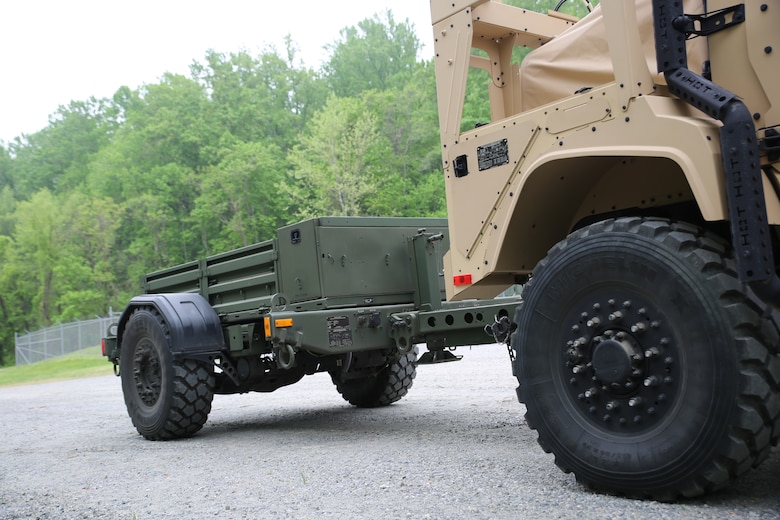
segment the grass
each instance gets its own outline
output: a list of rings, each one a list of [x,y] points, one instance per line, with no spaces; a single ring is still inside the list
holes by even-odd
[[[90,377],[104,375],[109,375],[113,373],[112,365],[101,355],[100,346],[83,349],[64,356],[53,358],[27,365],[4,367],[0,367],[0,387],[7,386],[38,383]]]

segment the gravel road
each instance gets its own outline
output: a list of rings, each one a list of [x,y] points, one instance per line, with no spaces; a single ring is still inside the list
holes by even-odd
[[[670,504],[631,500],[589,492],[555,467],[551,455],[544,454],[523,419],[524,409],[516,400],[505,348],[497,345],[458,350],[465,357],[461,362],[419,367],[415,384],[407,397],[390,407],[371,410],[354,409],[340,398],[327,375],[319,374],[270,394],[216,396],[208,424],[194,438],[171,442],[148,442],[137,435],[126,414],[118,379],[112,376],[0,389],[0,519],[190,519],[316,518],[511,519],[538,518],[581,519],[780,518],[780,447],[774,450],[769,460],[728,489],[707,498]]]

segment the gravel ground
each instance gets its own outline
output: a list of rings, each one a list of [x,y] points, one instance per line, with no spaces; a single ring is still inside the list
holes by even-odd
[[[564,519],[780,518],[780,449],[775,449],[767,462],[728,489],[703,499],[666,504],[591,493],[555,467],[551,455],[544,454],[523,419],[524,408],[517,403],[505,348],[497,345],[458,350],[465,357],[461,362],[419,367],[415,384],[407,397],[390,407],[371,410],[354,409],[339,397],[327,375],[319,374],[270,394],[216,396],[208,424],[192,439],[170,442],[148,442],[137,435],[126,414],[118,379],[113,376],[0,389],[0,519],[119,519],[136,520],[205,518],[234,519],[264,518],[481,519],[559,518]]]

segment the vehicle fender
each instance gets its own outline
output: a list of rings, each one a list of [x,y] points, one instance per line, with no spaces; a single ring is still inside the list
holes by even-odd
[[[194,356],[220,352],[224,345],[224,337],[219,317],[205,298],[198,294],[190,293],[171,293],[169,294],[148,294],[134,297],[122,313],[117,329],[118,345],[121,353],[122,343],[125,327],[133,312],[140,307],[153,307],[158,311],[165,321],[170,335],[170,348],[174,355]]]

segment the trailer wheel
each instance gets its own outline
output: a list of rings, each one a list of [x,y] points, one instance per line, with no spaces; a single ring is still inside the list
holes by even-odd
[[[517,329],[512,340],[519,383],[518,396],[526,405],[527,424],[538,432],[539,445],[555,455],[556,465],[588,487],[635,497],[671,500],[681,495],[691,497],[718,489],[763,460],[780,433],[780,364],[775,350],[779,337],[777,325],[739,282],[726,244],[696,227],[657,219],[625,218],[601,222],[577,231],[554,247],[537,267],[524,291],[525,300],[516,316]]]
[[[120,369],[124,398],[129,415],[138,432],[148,440],[166,440],[190,436],[200,430],[207,420],[213,397],[214,378],[212,370],[205,364],[192,360],[174,360],[170,350],[170,340],[167,326],[158,312],[151,308],[139,308],[131,315],[126,326],[121,348]]]
[[[401,399],[412,386],[416,373],[417,347],[415,347],[397,361],[386,366],[374,376],[351,379],[341,379],[339,372],[331,372],[331,377],[338,391],[346,401],[355,406],[363,408],[369,408],[389,405]]]

